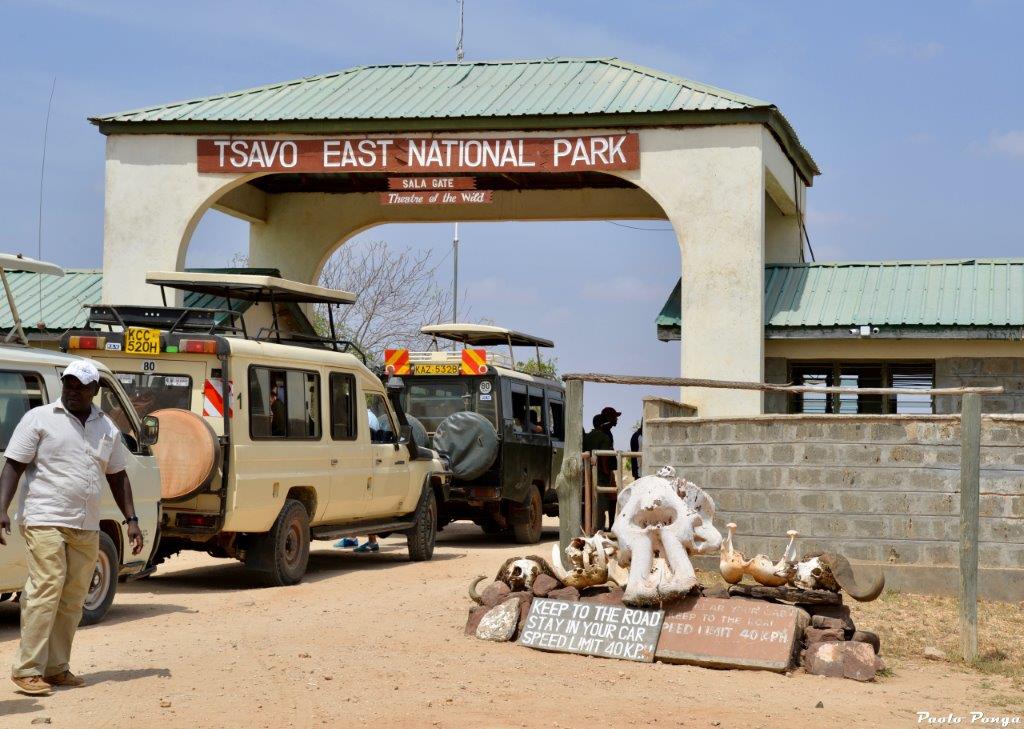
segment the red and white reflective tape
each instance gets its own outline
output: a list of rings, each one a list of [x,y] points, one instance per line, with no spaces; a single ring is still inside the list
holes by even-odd
[[[224,413],[224,406],[222,394],[222,378],[206,378],[204,386],[204,395],[203,416],[218,417],[223,417]],[[230,400],[233,390],[233,382],[229,381],[228,386],[229,398],[228,409],[228,417],[233,417]]]

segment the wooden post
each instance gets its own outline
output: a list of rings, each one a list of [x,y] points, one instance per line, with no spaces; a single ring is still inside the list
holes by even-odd
[[[564,565],[566,560],[565,549],[569,544],[570,540],[580,535],[581,521],[582,478],[584,465],[582,459],[583,409],[583,380],[567,380],[566,385],[566,409],[565,442],[562,465],[556,486],[559,500],[559,531],[560,553]]]
[[[963,659],[969,663],[976,661],[978,654],[978,608],[977,604],[978,586],[978,552],[980,485],[980,451],[981,429],[980,395],[975,392],[963,395],[961,407],[961,456],[960,473],[961,503],[960,526],[960,579],[959,602],[960,644]]]

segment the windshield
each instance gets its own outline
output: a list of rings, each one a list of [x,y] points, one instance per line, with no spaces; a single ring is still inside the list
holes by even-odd
[[[456,412],[469,411],[477,412],[497,427],[496,402],[497,389],[490,379],[463,377],[461,378],[434,378],[419,380],[411,380],[405,377],[406,388],[403,394],[403,407],[406,413],[415,417],[421,421],[428,432],[432,434],[446,417]]]
[[[141,418],[156,410],[170,408],[191,409],[192,378],[185,375],[163,375],[119,372],[115,375],[128,395],[132,404]]]

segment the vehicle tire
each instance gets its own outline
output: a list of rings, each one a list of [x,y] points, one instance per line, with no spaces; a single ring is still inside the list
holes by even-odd
[[[307,569],[310,545],[310,535],[309,516],[304,505],[296,499],[286,499],[281,511],[270,531],[260,538],[260,549],[264,551],[265,561],[260,561],[269,567],[263,574],[264,582],[270,586],[285,586],[297,584],[301,581]]]
[[[523,508],[529,510],[529,519],[525,522],[513,522],[512,527],[515,541],[520,544],[534,544],[540,542],[542,531],[543,509],[543,502],[539,488],[535,485],[531,485],[526,504]]]
[[[407,534],[408,553],[411,561],[429,561],[432,557],[436,541],[437,527],[437,503],[433,490],[428,488],[424,503],[420,505],[419,511],[414,526]]]
[[[116,594],[120,561],[116,546],[110,536],[100,531],[97,562],[85,601],[80,625],[85,626],[98,623],[104,618],[112,603]]]

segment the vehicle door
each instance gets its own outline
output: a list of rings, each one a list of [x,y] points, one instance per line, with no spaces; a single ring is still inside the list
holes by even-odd
[[[502,498],[521,503],[528,495],[528,488],[532,483],[529,466],[532,436],[527,433],[529,406],[528,388],[525,383],[509,379],[502,378],[503,391],[502,396],[504,430],[502,439],[501,466],[501,492]]]
[[[546,391],[548,418],[548,429],[551,437],[550,444],[551,449],[550,464],[551,474],[549,483],[552,488],[555,484],[557,476],[561,469],[564,450],[565,431],[564,412],[564,396],[561,392],[550,390]]]
[[[148,449],[140,445],[139,421],[132,404],[114,378],[102,371],[97,404],[111,419],[122,433],[123,440],[129,452],[126,471],[131,484],[133,500],[144,541],[144,551],[139,555],[132,555],[125,529],[121,526],[123,547],[121,559],[123,565],[138,563],[140,569],[148,560],[148,556],[153,549],[160,517],[161,484],[159,469],[155,458]],[[124,518],[109,489],[104,488],[102,497],[100,518],[121,524]]]
[[[49,402],[48,392],[41,373],[27,369],[0,366],[0,451],[5,451],[8,443],[23,415],[33,408]],[[0,592],[20,591],[24,586],[27,575],[26,548],[20,529],[18,500],[22,492],[20,488],[9,510],[12,522],[10,535],[4,535],[8,545],[0,547]],[[51,385],[59,387],[55,380]],[[58,396],[58,392],[52,392],[53,396]]]
[[[373,459],[373,472],[369,500],[366,513],[368,517],[397,515],[411,511],[416,505],[411,503],[410,471],[408,462],[409,450],[399,444],[399,432],[396,419],[384,394],[376,392],[366,392],[365,397],[365,406],[363,415],[366,419]]]
[[[372,483],[374,453],[366,426],[360,428],[359,409],[360,396],[355,376],[351,373],[331,371],[328,378],[329,398],[331,483],[329,499],[323,521],[337,523],[358,519],[366,514]]]

